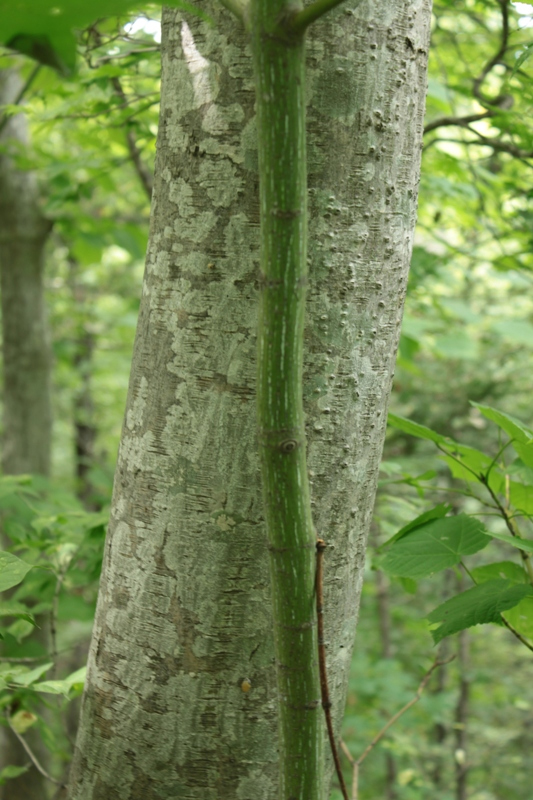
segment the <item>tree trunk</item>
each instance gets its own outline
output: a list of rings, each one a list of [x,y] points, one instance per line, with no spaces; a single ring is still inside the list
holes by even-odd
[[[163,18],[161,112],[148,259],[98,607],[70,789],[71,800],[154,798],[272,800],[278,796],[277,714],[270,595],[257,448],[255,405],[255,361],[258,290],[258,173],[251,62],[244,38],[228,13],[210,5],[215,27],[166,9]],[[335,723],[340,724],[357,617],[364,555],[380,459],[415,220],[430,19],[430,0],[398,4],[364,2],[355,12],[348,7],[319,22],[308,42],[310,270],[306,331],[305,394],[309,470],[315,527],[328,544],[325,565],[328,662]]]
[[[39,205],[39,193],[35,174],[18,168],[12,155],[23,154],[28,142],[27,124],[23,114],[10,117],[0,135],[0,267],[2,310],[3,361],[3,438],[2,467],[5,474],[34,473],[48,475],[50,466],[51,414],[50,389],[50,349],[43,294],[44,247],[52,225],[44,218]],[[16,71],[6,70],[0,73],[0,104],[15,102],[23,84]]]
[[[51,422],[50,378],[50,349],[43,294],[44,249],[51,226],[40,211],[38,186],[35,173],[17,168],[15,154],[23,154],[28,144],[28,132],[24,114],[19,114],[10,118],[2,127],[0,135],[0,275],[3,353],[3,442],[1,463],[4,474],[30,473],[48,475],[50,466]],[[32,766],[28,772],[0,787],[0,797],[4,800],[42,800],[47,796],[43,777]],[[0,767],[27,764],[29,759],[12,733],[3,728],[0,732]],[[0,71],[0,106],[16,102],[24,83],[13,69]],[[27,735],[32,747],[39,747],[31,731]]]
[[[462,630],[458,636],[459,693],[456,707],[455,722],[455,752],[456,800],[467,800],[468,792],[468,770],[467,732],[469,708],[470,688],[469,665],[469,630]]]

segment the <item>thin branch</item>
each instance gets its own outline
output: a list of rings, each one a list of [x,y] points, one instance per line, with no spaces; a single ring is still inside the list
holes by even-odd
[[[358,800],[358,781],[359,767],[369,754],[400,717],[420,700],[422,694],[434,671],[440,667],[453,661],[456,656],[451,656],[450,658],[443,660],[436,659],[423,677],[413,698],[407,703],[392,717],[387,722],[357,759],[353,759],[345,743],[341,739],[341,747],[351,764],[353,771],[352,794],[352,800]]]
[[[153,176],[144,163],[131,126],[127,123],[126,136],[127,145],[130,157],[149,201],[151,201],[153,186]],[[127,106],[129,101],[127,96],[118,77],[114,76],[111,81],[115,94],[122,102],[123,106]],[[94,26],[91,31],[97,46],[102,46],[102,37],[97,27],[98,26]]]
[[[503,623],[514,636],[528,649],[533,652],[533,645],[521,634],[516,630],[512,624],[508,622],[502,614],[501,617]]]
[[[494,457],[485,475],[486,480],[488,481],[490,477],[490,474],[497,462],[500,457],[511,444],[513,440],[509,439],[504,445],[502,445],[497,453]]]
[[[497,507],[511,535],[519,540],[522,539],[512,517],[500,501],[498,497],[490,485],[486,475],[481,475],[480,479],[482,483],[486,488]],[[531,562],[530,557],[526,551],[519,549],[520,554],[531,584],[533,585],[533,566]]]
[[[480,483],[483,483],[483,475],[476,473],[473,469],[466,465],[463,461],[454,454],[448,451],[438,443],[435,443],[437,448],[447,456],[451,458],[462,467],[472,474]]]
[[[110,112],[124,110],[132,106],[138,101],[151,97],[156,97],[156,99],[140,107],[132,114],[124,119],[118,124],[109,125],[108,128],[114,128],[121,127],[135,117],[144,111],[160,102],[160,92],[151,92],[144,95],[140,95],[130,99],[127,103],[97,112],[89,113],[81,113],[63,114],[51,117],[47,120],[41,122],[41,125],[59,120],[70,119],[96,119],[105,115],[109,116]]]
[[[345,0],[316,0],[300,11],[290,19],[290,30],[295,34],[303,34],[308,27],[314,22],[341,4]]]
[[[132,128],[128,125],[126,133],[126,138],[130,157],[149,201],[151,200],[153,188],[153,177],[151,172],[147,167],[144,162],[134,134]],[[123,103],[127,102],[127,97],[122,87],[122,85],[118,77],[113,77],[111,82],[115,91],[116,95],[122,99]]]
[[[64,784],[51,776],[42,766],[23,737],[16,731],[11,722],[8,712],[6,711],[5,715],[9,727],[16,737],[29,757],[34,766],[42,776],[52,783],[60,787],[66,788]]]
[[[7,657],[0,657],[0,663],[29,664],[47,661],[50,659],[50,655],[48,654],[39,657],[25,657],[21,658]]]
[[[508,153],[509,154],[516,158],[525,160],[533,158],[533,150],[525,150],[511,142],[502,141],[496,138],[486,137],[468,126],[468,130],[476,135],[481,140],[478,144],[491,147],[495,150]],[[463,144],[472,144],[476,142],[467,141]]]
[[[509,154],[516,158],[527,161],[533,157],[533,150],[524,150],[520,148],[512,143],[503,141],[496,138],[486,137],[468,126],[464,126],[470,132],[478,137],[478,140],[472,139],[470,140],[436,137],[424,145],[424,151],[428,150],[429,147],[441,142],[446,143],[454,143],[468,146],[489,147],[500,152],[504,152]]]
[[[319,665],[322,706],[324,710],[330,746],[337,774],[344,800],[349,800],[348,794],[343,775],[339,756],[336,745],[331,716],[331,705],[327,680],[323,614],[323,555],[327,545],[322,539],[318,539],[316,543],[317,556],[316,561],[316,597]]]
[[[493,104],[494,101],[484,95],[481,87],[486,78],[496,65],[502,63],[508,47],[509,37],[509,17],[508,0],[498,0],[500,5],[502,17],[502,30],[500,44],[499,48],[495,55],[485,64],[480,74],[473,82],[473,94],[482,104]]]
[[[452,126],[468,126],[470,123],[485,119],[494,116],[496,112],[491,110],[485,110],[487,111],[472,114],[461,117],[455,116],[447,116],[435,119],[427,124],[424,128],[424,134],[441,127]]]
[[[128,58],[132,56],[141,55],[152,52],[160,52],[160,47],[156,45],[154,46],[148,46],[143,48],[130,50],[120,54],[114,54],[100,57],[94,64],[89,64],[90,68],[94,69],[107,63],[116,61]]]

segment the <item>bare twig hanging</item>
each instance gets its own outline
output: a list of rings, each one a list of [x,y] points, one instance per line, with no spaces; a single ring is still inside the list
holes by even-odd
[[[326,546],[324,539],[318,539],[316,543],[317,556],[316,573],[316,602],[317,612],[318,646],[319,668],[322,706],[325,714],[328,736],[337,774],[344,800],[349,800],[348,794],[343,775],[338,751],[336,745],[331,715],[331,702],[329,696],[326,667],[326,661],[323,614],[323,557]]]

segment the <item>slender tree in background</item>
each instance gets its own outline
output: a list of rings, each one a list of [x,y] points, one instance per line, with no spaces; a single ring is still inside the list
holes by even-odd
[[[35,173],[17,166],[17,157],[27,155],[28,133],[26,118],[23,114],[0,118],[0,277],[2,321],[3,377],[3,399],[2,470],[5,475],[26,473],[48,475],[50,467],[51,433],[51,409],[50,386],[51,355],[44,303],[44,252],[51,225],[41,212],[39,189]],[[1,800],[43,800],[45,782],[38,772],[31,770],[0,788]],[[0,71],[0,105],[18,104],[22,100],[26,86],[14,69]],[[0,767],[11,764],[22,765],[29,760],[12,733],[3,728],[0,732]]]
[[[72,798],[144,797],[273,798],[278,794],[278,735],[270,595],[256,442],[255,393],[255,337],[259,284],[270,285],[258,272],[259,222],[257,144],[251,63],[244,35],[225,11],[209,6],[215,26],[166,10],[163,18],[161,114],[149,251],[102,583],[70,791]],[[410,3],[349,6],[320,22],[308,45],[309,201],[312,233],[304,385],[314,524],[328,542],[326,597],[330,679],[336,724],[340,720],[356,620],[366,536],[371,514],[414,227],[426,73],[430,2],[417,0]],[[273,222],[297,218],[296,208],[272,208]],[[307,593],[314,545],[314,533],[307,545]],[[320,715],[315,691],[310,716]],[[320,786],[310,796],[323,797]]]
[[[42,213],[39,202],[39,191],[35,174],[16,165],[17,156],[23,156],[28,143],[27,123],[23,113],[1,119],[0,184],[0,256],[2,311],[3,366],[3,425],[2,466],[4,473],[15,474],[25,473],[48,474],[50,465],[51,414],[50,391],[50,347],[44,307],[43,290],[44,248],[52,226]],[[5,70],[0,73],[0,104],[15,104],[23,97],[24,84],[15,70]]]

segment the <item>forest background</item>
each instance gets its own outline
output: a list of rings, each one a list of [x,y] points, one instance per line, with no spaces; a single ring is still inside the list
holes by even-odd
[[[24,110],[31,143],[2,142],[19,171],[36,177],[41,215],[54,224],[46,232],[45,292],[51,347],[53,429],[50,476],[1,478],[0,503],[12,552],[47,569],[31,570],[11,598],[1,604],[0,702],[18,735],[39,731],[37,753],[51,775],[60,780],[70,758],[84,660],[93,618],[104,533],[123,414],[146,248],[159,93],[158,12],[144,7],[128,19],[102,21],[79,36],[79,72],[66,78],[53,69],[4,50],[0,69],[20,72],[19,93],[4,109],[3,120]],[[435,2],[418,227],[390,410],[495,458],[507,439],[473,402],[497,408],[532,425],[530,352],[533,347],[531,158],[533,145],[530,47],[533,5],[477,0]],[[439,659],[457,658],[436,671],[419,702],[399,720],[361,766],[360,796],[415,800],[435,795],[444,800],[525,800],[530,797],[533,689],[529,678],[532,653],[500,625],[473,627],[441,642]],[[483,507],[483,494],[440,457],[434,443],[413,438],[402,424],[389,430],[370,546],[343,738],[356,758],[394,713],[413,698],[436,653],[426,614],[466,585],[464,573],[454,568],[418,582],[382,571],[379,547],[407,523],[437,504],[449,503],[455,512],[479,516],[505,534],[504,519]],[[515,554],[507,543],[497,542],[469,562],[475,570],[497,559],[509,561]],[[513,478],[531,495],[532,470],[519,460],[511,464]],[[52,623],[51,646],[44,648],[34,624],[37,615]],[[522,613],[523,637],[533,640],[533,614],[527,605]],[[0,776],[7,788],[17,773],[7,768]],[[533,501],[519,507],[528,522]]]

